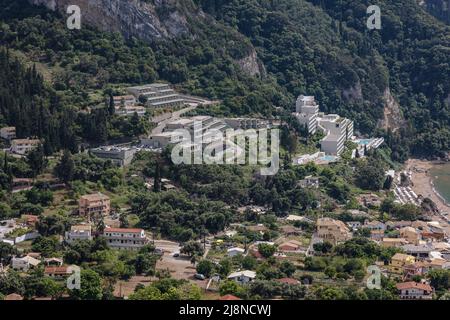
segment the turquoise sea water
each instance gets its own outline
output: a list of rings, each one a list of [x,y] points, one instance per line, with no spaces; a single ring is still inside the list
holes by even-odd
[[[436,190],[447,202],[448,203],[450,203],[450,163],[447,164],[439,165],[434,166],[430,171],[430,174],[433,180],[434,185]]]

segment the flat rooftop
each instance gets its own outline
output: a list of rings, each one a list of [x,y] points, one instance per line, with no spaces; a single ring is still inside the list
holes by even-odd
[[[169,84],[165,83],[153,83],[151,84],[143,85],[139,86],[129,87],[128,89],[140,90],[152,88],[159,88],[169,86]]]
[[[193,120],[186,118],[180,118],[182,119],[175,120],[168,123],[168,125],[187,125],[192,123],[193,121]]]

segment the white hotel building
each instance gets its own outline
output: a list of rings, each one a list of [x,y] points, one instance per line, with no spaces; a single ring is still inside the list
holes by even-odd
[[[145,233],[143,229],[136,229],[114,228],[106,228],[103,233],[103,236],[106,240],[108,246],[114,249],[137,250],[141,248],[146,245],[148,241],[146,237]]]
[[[309,134],[315,134],[317,130],[318,122],[319,106],[316,102],[314,96],[306,96],[300,95],[296,102],[296,111],[294,115],[302,125],[307,125]]]
[[[300,124],[307,125],[309,134],[313,134],[316,133],[317,129],[321,129],[327,135],[321,142],[321,151],[326,153],[326,154],[338,156],[344,151],[345,146],[345,142],[352,138],[354,133],[354,126],[353,121],[335,114],[326,115],[322,113],[319,113],[319,106],[316,102],[314,96],[306,96],[300,95],[297,100],[296,105],[296,111],[293,115],[297,118]]]
[[[327,154],[339,156],[344,150],[345,146],[345,142],[349,140],[353,137],[354,130],[354,126],[353,121],[346,118],[343,118],[338,115],[334,114],[328,115],[320,115],[319,120],[319,127],[327,134],[325,138],[321,141],[321,150]]]

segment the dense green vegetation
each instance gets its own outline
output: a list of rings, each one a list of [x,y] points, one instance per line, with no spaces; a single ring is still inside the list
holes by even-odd
[[[249,299],[395,299],[395,281],[383,277],[382,290],[361,289],[366,267],[378,261],[387,263],[398,250],[382,248],[369,239],[370,229],[357,230],[354,239],[335,246],[327,242],[313,245],[315,256],[283,260],[276,256],[277,246],[262,242],[248,256],[224,257],[230,246],[246,247],[254,241],[274,241],[283,236],[280,225],[298,228],[306,246],[315,229],[314,221],[319,217],[330,217],[346,222],[370,219],[411,221],[427,218],[427,208],[396,204],[390,191],[393,180],[385,177],[385,170],[412,154],[423,156],[442,156],[450,147],[449,119],[450,30],[421,11],[412,1],[382,1],[383,30],[369,32],[365,26],[367,1],[243,0],[193,1],[217,20],[209,25],[199,21],[191,21],[196,38],[184,37],[147,44],[135,39],[101,32],[89,27],[74,31],[66,30],[62,16],[27,4],[25,0],[0,0],[0,125],[16,125],[18,137],[39,137],[43,144],[22,158],[0,154],[0,220],[31,213],[40,217],[36,227],[41,237],[29,242],[25,250],[40,252],[43,257],[63,257],[66,264],[78,264],[82,269],[83,288],[69,292],[72,299],[111,299],[115,283],[136,276],[157,276],[159,280],[146,287],[138,286],[129,299],[144,300],[197,300],[203,296],[199,288],[184,281],[170,279],[169,270],[155,270],[159,255],[151,244],[135,252],[110,250],[100,235],[105,226],[104,220],[93,221],[94,240],[67,244],[58,240],[67,230],[84,219],[75,214],[79,195],[100,191],[111,197],[112,212],[122,227],[141,227],[154,238],[170,239],[180,243],[180,254],[188,257],[198,272],[208,277],[218,275],[224,279],[234,270],[256,270],[257,278],[249,287],[225,280],[218,287],[218,292]],[[149,131],[148,117],[120,117],[111,112],[110,99],[112,94],[122,94],[125,86],[155,81],[171,82],[180,91],[223,101],[220,105],[195,111],[225,116],[251,115],[281,119],[282,165],[275,176],[260,176],[258,168],[244,165],[174,166],[168,149],[161,154],[139,152],[129,167],[119,168],[84,151],[85,146],[136,139]],[[323,111],[339,113],[355,120],[359,133],[384,135],[388,146],[351,160],[347,150],[339,163],[324,166],[312,165],[292,166],[292,155],[300,150],[316,149],[320,136],[307,137],[306,131],[290,114],[294,99],[299,94],[315,95]],[[61,283],[45,277],[41,266],[27,273],[10,272],[0,279],[0,297],[15,292],[28,298],[43,296],[58,298],[67,293]],[[385,103],[383,98],[388,88],[399,100],[406,121],[397,132],[378,130]],[[248,76],[236,62],[252,52],[253,45],[266,69],[260,76]],[[433,270],[428,278],[441,296],[449,289],[449,272]],[[382,205],[367,208],[357,200],[359,195],[371,192],[383,200]],[[12,193],[14,178],[32,178],[36,181],[30,190]],[[204,244],[199,241],[216,235],[224,243],[211,245],[212,258],[205,258]],[[16,248],[0,242],[0,262],[8,263]],[[299,182],[307,176],[319,177],[319,188],[303,188]],[[305,221],[285,222],[287,215],[302,216]],[[283,277],[301,280],[292,284],[279,282]],[[236,235],[222,235],[232,223]],[[362,212],[365,216],[353,216],[351,209]],[[20,229],[13,236],[25,233],[28,229]],[[257,205],[264,213],[250,210]]]
[[[384,103],[381,99],[387,87],[399,100],[408,123],[397,134],[387,133],[389,146],[394,149],[393,157],[403,160],[410,153],[422,156],[441,155],[449,149],[450,135],[447,128],[450,114],[449,92],[450,54],[450,29],[422,11],[415,1],[381,1],[377,3],[382,9],[382,30],[369,31],[366,26],[368,1],[347,0],[343,1],[308,1],[286,0],[275,1],[253,0],[219,0],[215,1],[200,1],[205,11],[249,37],[256,48],[267,69],[277,80],[279,84],[295,95],[307,93],[316,96],[325,112],[334,111],[354,119],[359,130],[364,133],[376,131],[378,119],[382,118]]]
[[[59,16],[28,5],[25,0],[16,1],[2,0],[0,44],[25,55],[27,61],[39,62],[38,69],[44,71],[55,89],[44,92],[38,75],[32,70],[12,75],[20,81],[29,72],[30,92],[11,92],[12,98],[4,97],[3,105],[11,105],[9,112],[3,111],[4,123],[20,122],[19,135],[35,134],[46,138],[47,152],[69,147],[73,149],[80,138],[98,142],[129,135],[126,128],[121,129],[119,135],[112,133],[113,128],[121,127],[116,120],[106,118],[101,109],[88,116],[75,115],[77,110],[102,101],[102,96],[112,84],[133,84],[162,80],[168,81],[191,93],[224,100],[220,114],[237,115],[256,113],[271,115],[274,111],[273,106],[280,106],[290,109],[293,97],[299,94],[315,95],[323,111],[335,112],[354,119],[361,133],[375,133],[379,125],[378,120],[383,117],[384,95],[387,88],[398,98],[407,122],[398,132],[384,132],[395,160],[403,160],[411,153],[423,156],[442,155],[449,147],[450,134],[446,128],[449,120],[449,29],[428,15],[412,1],[398,1],[394,4],[385,1],[381,4],[383,29],[379,31],[368,31],[365,24],[368,1],[268,1],[256,0],[198,1],[204,10],[220,21],[207,26],[202,22],[191,22],[193,30],[198,36],[195,40],[188,37],[174,40],[157,41],[149,46],[135,39],[125,40],[121,35],[100,33],[87,27],[74,31],[67,30]],[[263,80],[246,75],[235,62],[251,52],[249,41],[253,44],[268,73]],[[63,131],[57,137],[29,124],[33,120],[18,121],[13,108],[42,114],[41,127],[46,128],[49,122],[51,132]],[[34,94],[40,101],[15,107],[18,95],[29,101]]]

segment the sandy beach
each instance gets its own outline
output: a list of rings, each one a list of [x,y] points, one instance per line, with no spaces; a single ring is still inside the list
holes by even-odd
[[[433,166],[437,164],[436,162],[414,159],[407,160],[405,171],[412,171],[412,181],[414,185],[412,188],[417,195],[430,198],[431,200],[435,202],[441,212],[450,212],[450,207],[440,196],[434,189],[432,179],[429,175],[429,171]]]

